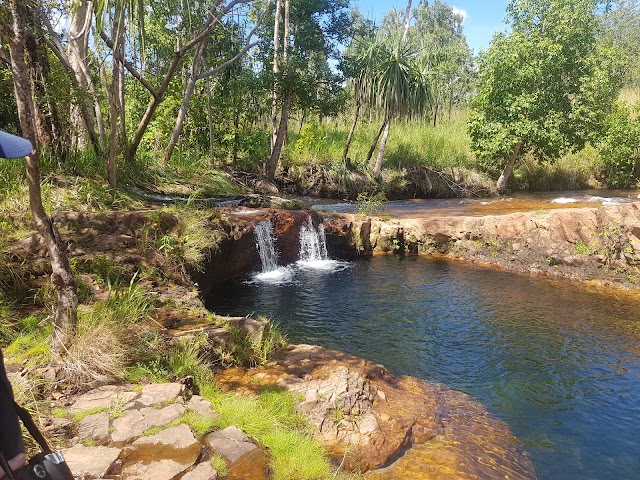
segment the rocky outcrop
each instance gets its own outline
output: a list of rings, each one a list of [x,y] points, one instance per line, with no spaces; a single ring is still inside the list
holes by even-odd
[[[439,384],[428,383],[412,377],[392,375],[383,367],[344,353],[310,345],[297,345],[289,348],[281,358],[262,367],[250,370],[235,368],[221,372],[217,378],[220,384],[238,391],[255,392],[266,386],[278,387],[301,394],[302,400],[297,409],[314,425],[317,436],[324,442],[338,462],[343,462],[352,470],[368,471],[366,477],[386,480],[415,479],[493,478],[536,479],[535,471],[528,457],[504,423],[491,417],[483,407],[466,395]]]
[[[584,280],[597,279],[619,283],[633,283],[640,261],[640,202],[591,208],[561,209],[545,212],[524,212],[505,215],[469,216],[441,216],[430,218],[384,220],[350,215],[329,215],[325,217],[325,228],[329,250],[335,255],[346,257],[384,253],[439,254],[501,266],[513,270],[563,276]]]
[[[73,428],[71,421],[64,424],[77,435],[70,442],[74,446],[61,450],[76,478],[92,479],[99,478],[119,478],[131,480],[170,480],[177,478],[192,480],[215,480],[219,477],[207,459],[213,454],[219,454],[233,471],[247,471],[250,479],[264,478],[268,456],[263,448],[237,428],[232,426],[213,433],[200,439],[184,421],[186,412],[202,420],[215,421],[219,416],[208,401],[197,395],[186,398],[185,386],[177,383],[148,384],[140,390],[131,385],[103,386],[75,398],[68,408],[69,415],[82,417],[84,413],[96,412],[84,418]]]
[[[202,272],[195,272],[195,279],[199,285],[201,293],[204,298],[218,285],[252,271],[260,271],[261,264],[254,234],[254,226],[263,221],[271,221],[276,239],[276,248],[279,254],[279,260],[283,266],[298,260],[300,245],[300,228],[319,214],[314,212],[302,211],[274,210],[242,211],[233,210],[226,212],[227,219],[224,224],[225,238],[213,249],[208,253]]]

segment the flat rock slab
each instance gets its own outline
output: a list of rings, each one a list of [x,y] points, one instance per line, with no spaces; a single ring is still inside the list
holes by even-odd
[[[186,410],[184,406],[180,404],[173,404],[163,408],[146,407],[139,410],[130,410],[125,412],[124,416],[114,420],[112,425],[114,430],[111,434],[112,441],[117,444],[124,444],[129,443],[136,438],[141,436],[145,431],[151,428],[166,425],[183,415]]]
[[[201,447],[188,426],[181,423],[181,425],[167,429],[157,434],[140,438],[127,448],[125,455],[125,463],[122,473],[122,478],[130,480],[171,480],[192,466],[200,455]]]
[[[69,410],[73,413],[95,409],[107,408],[118,403],[126,404],[138,397],[138,394],[132,391],[132,387],[126,386],[108,385],[93,390],[76,398],[75,402],[70,406]]]
[[[217,471],[211,466],[209,462],[204,462],[199,464],[192,470],[188,472],[183,476],[181,480],[217,480]]]
[[[68,449],[62,450],[63,455],[75,478],[85,476],[92,478],[100,478],[104,477],[123,451],[119,448],[113,448],[101,446],[88,447],[78,444]]]
[[[110,442],[109,425],[110,420],[107,412],[102,412],[87,417],[78,423],[78,436],[80,439],[89,438],[101,445],[105,445]]]
[[[139,397],[136,401],[141,405],[146,406],[150,406],[164,404],[175,401],[180,396],[184,393],[185,387],[183,384],[175,383],[167,383],[163,384],[151,384],[147,385],[143,388]]]
[[[192,411],[202,417],[212,418],[216,418],[220,416],[219,413],[215,412],[212,407],[210,402],[202,397],[197,395],[193,395],[191,399],[186,404],[188,410]]]
[[[206,437],[206,441],[215,452],[223,456],[228,463],[233,463],[258,448],[250,439],[246,434],[236,427],[230,426],[220,431],[212,433]]]

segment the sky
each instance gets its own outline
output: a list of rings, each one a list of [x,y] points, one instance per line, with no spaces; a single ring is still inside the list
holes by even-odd
[[[503,21],[508,0],[444,0],[456,10],[463,14],[465,19],[463,25],[464,30],[469,46],[477,53],[482,49],[487,49],[494,33],[505,29]],[[385,13],[393,8],[406,9],[407,2],[402,0],[353,0],[352,5],[359,7],[364,16],[376,21],[381,20]],[[413,0],[414,8],[420,0]]]

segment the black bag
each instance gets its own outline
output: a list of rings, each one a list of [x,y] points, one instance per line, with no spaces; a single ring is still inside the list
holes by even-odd
[[[12,458],[19,452],[15,452],[15,444],[22,446],[21,434],[17,422],[11,422],[10,428],[2,428],[9,434],[17,437],[12,443],[12,451],[4,452],[0,448],[0,467],[4,470],[7,480],[73,480],[73,476],[62,455],[58,452],[52,452],[45,439],[37,427],[28,411],[15,403],[5,371],[1,351],[0,353],[0,398],[4,398],[5,403],[9,402],[13,408],[12,412],[0,412],[5,415],[17,416],[31,435],[41,447],[42,452],[30,459],[27,465],[14,472],[10,467],[6,456]]]

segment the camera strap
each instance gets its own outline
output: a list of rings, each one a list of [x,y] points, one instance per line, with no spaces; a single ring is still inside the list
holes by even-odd
[[[39,445],[44,453],[48,454],[52,452],[46,440],[36,425],[30,413],[25,408],[18,405],[10,394],[4,381],[0,381],[0,387],[4,392],[12,401],[16,413],[29,433]],[[1,458],[0,462],[2,462]]]
[[[13,471],[10,466],[2,451],[0,451],[0,467],[4,472],[8,480],[16,480],[14,474],[13,476]]]

